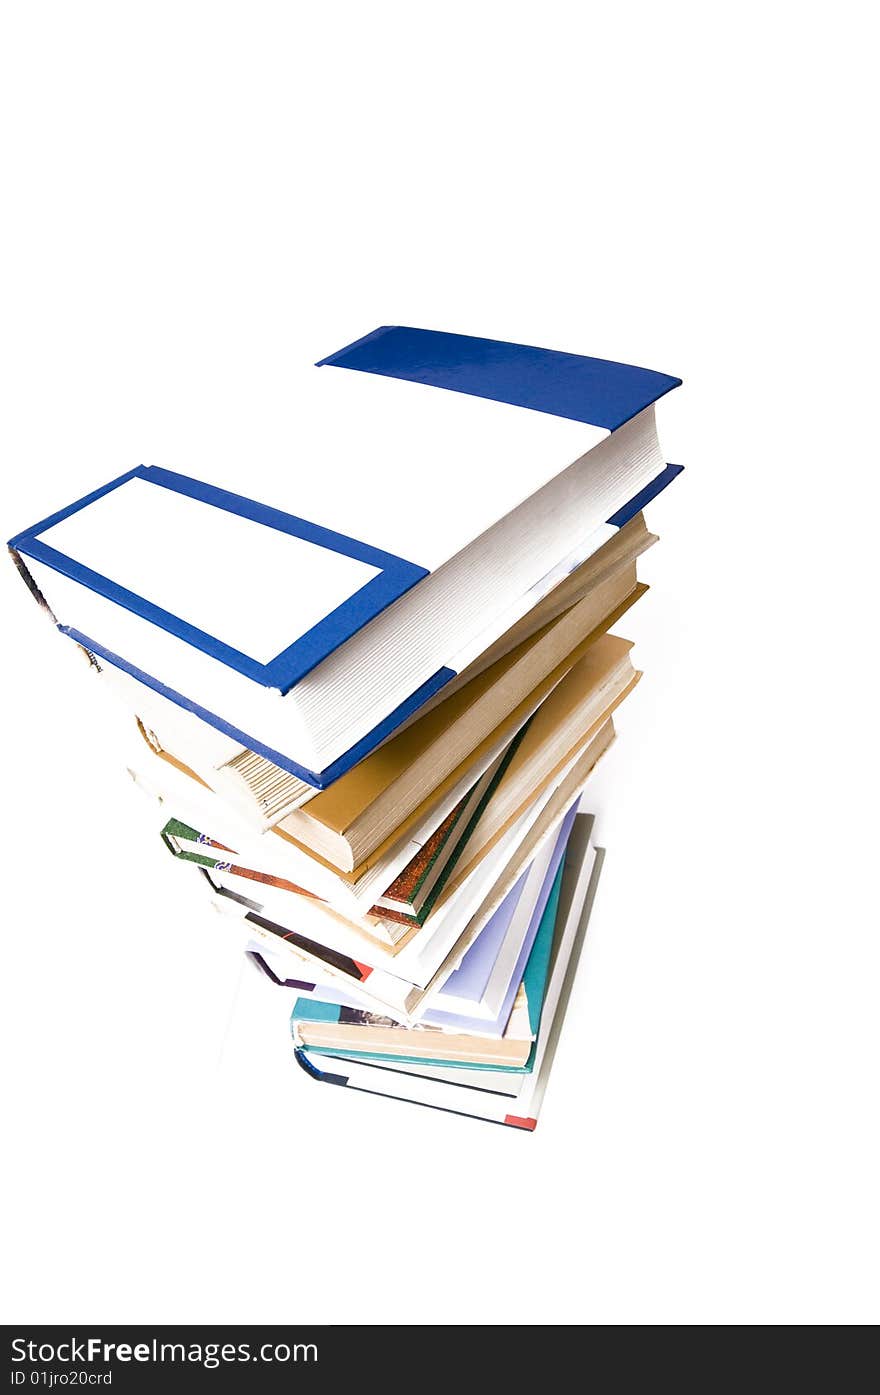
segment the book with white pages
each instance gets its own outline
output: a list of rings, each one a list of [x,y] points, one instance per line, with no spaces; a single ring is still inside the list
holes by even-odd
[[[219,461],[204,480],[160,466],[136,466],[12,537],[9,548],[26,582],[66,636],[308,784],[325,789],[433,697],[669,483],[678,468],[666,465],[657,437],[653,404],[680,381],[662,373],[569,353],[399,326],[384,326],[291,378],[292,461],[248,459],[237,469]],[[432,487],[456,502],[454,507],[424,507]]]

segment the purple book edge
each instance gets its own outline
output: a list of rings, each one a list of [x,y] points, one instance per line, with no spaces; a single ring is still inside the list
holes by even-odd
[[[507,987],[500,1011],[494,1021],[483,1018],[471,1018],[430,1008],[420,1020],[426,1025],[458,1030],[471,1030],[483,1033],[501,1034],[506,1027],[523,974],[566,847],[580,801],[576,800],[564,817],[547,871],[539,893],[521,950]]]
[[[523,873],[486,924],[455,970],[451,974],[439,992],[440,998],[445,993],[479,1003],[483,995],[520,900],[530,873],[530,866]]]

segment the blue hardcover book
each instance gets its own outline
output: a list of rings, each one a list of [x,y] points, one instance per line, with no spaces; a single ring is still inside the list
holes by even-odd
[[[568,353],[405,327],[384,327],[297,375],[291,385],[291,437],[280,460],[220,464],[203,480],[157,466],[137,466],[17,535],[9,544],[27,582],[64,632],[98,658],[199,716],[231,750],[253,750],[311,788],[325,788],[387,737],[542,599],[555,583],[591,555],[679,472],[662,459],[654,419],[654,403],[680,381],[662,373]]]

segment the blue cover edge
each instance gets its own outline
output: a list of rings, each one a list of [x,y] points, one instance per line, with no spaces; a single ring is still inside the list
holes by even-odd
[[[322,661],[425,576],[427,569],[400,557],[268,505],[157,466],[139,466],[13,537],[8,546],[56,571],[264,687],[286,693]],[[37,536],[134,478],[142,478],[153,484],[377,568],[379,573],[267,663],[262,663],[52,547]]]
[[[607,521],[608,525],[621,528],[663,491],[685,469],[682,465],[668,464],[665,469]]]
[[[680,384],[682,379],[638,366],[536,346],[408,326],[382,326],[318,362],[318,366],[329,365],[403,380],[509,404],[614,431]]]
[[[122,475],[92,491],[80,499],[48,516],[31,527],[20,532],[8,542],[7,546],[21,552],[22,544],[33,538],[34,536],[63,521],[70,516],[133,478],[144,477],[146,467],[141,465],[131,469]]]
[[[302,1048],[295,1047],[294,1056],[297,1063],[310,1077],[320,1082],[334,1084],[347,1087],[348,1077],[338,1074],[322,1071],[312,1063]]]
[[[334,365],[341,356],[374,340],[381,337],[390,331],[400,326],[384,325],[378,327],[370,332],[331,354],[317,361],[314,366],[318,367],[330,365]]]

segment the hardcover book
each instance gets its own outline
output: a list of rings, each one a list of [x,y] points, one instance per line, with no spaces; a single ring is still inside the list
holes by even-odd
[[[288,473],[250,459],[239,473],[219,468],[205,481],[158,466],[137,466],[16,535],[9,543],[24,578],[67,636],[311,786],[326,788],[431,699],[631,518],[677,472],[662,459],[654,419],[654,403],[680,381],[663,373],[569,353],[413,328],[386,325],[331,356],[292,384],[301,459]],[[439,477],[463,507],[426,514],[412,485],[414,468],[422,479]],[[339,465],[354,458],[360,463],[338,490]],[[366,686],[356,680],[365,671],[383,679]],[[243,474],[253,495],[240,492]]]

